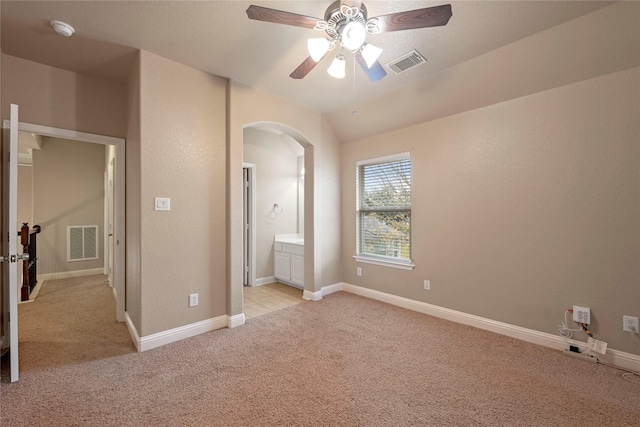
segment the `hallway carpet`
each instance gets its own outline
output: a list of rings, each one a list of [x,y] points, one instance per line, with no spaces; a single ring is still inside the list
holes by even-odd
[[[320,301],[303,303],[248,320],[243,327],[218,330],[142,353],[136,353],[128,338],[125,325],[113,321],[115,309],[108,286],[96,279],[92,284],[46,282],[36,302],[20,306],[21,358],[21,381],[7,384],[7,360],[3,360],[0,418],[1,426],[354,426],[640,426],[640,385],[622,378],[622,371],[568,357],[560,352],[342,292],[326,296]],[[89,301],[81,302],[75,290],[80,288]],[[87,324],[101,325],[89,331]],[[95,301],[88,295],[95,291]]]

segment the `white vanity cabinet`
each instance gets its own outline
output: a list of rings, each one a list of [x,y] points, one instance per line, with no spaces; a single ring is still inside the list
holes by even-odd
[[[288,242],[275,240],[274,247],[274,273],[276,280],[303,289],[304,287],[304,245],[296,241]]]

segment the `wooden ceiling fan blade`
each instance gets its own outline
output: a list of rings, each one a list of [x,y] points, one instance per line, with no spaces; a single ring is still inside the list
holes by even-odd
[[[371,67],[368,66],[365,60],[360,51],[353,53],[356,60],[362,69],[371,81],[374,82],[378,81],[385,77],[387,74],[380,62],[376,60]]]
[[[377,21],[377,31],[371,31],[377,33],[384,32],[399,31],[413,29],[431,27],[442,26],[447,24],[452,15],[450,4],[396,13],[371,18],[367,23]]]
[[[305,59],[290,75],[291,78],[296,79],[302,79],[326,56],[326,52],[317,62],[310,56]]]
[[[251,5],[246,11],[247,15],[250,19],[288,25],[313,29],[320,19],[316,18],[284,11],[272,9],[255,5]]]

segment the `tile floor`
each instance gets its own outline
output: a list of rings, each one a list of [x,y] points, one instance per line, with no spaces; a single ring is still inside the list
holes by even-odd
[[[302,296],[303,292],[299,289],[277,282],[253,287],[245,286],[243,290],[243,298],[245,319],[248,319],[272,312],[287,307],[303,302]]]

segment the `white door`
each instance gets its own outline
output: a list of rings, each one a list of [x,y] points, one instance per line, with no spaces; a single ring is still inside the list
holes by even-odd
[[[17,381],[19,377],[18,336],[18,283],[17,278],[19,257],[16,253],[17,237],[17,170],[18,148],[18,106],[11,103],[10,120],[4,122],[3,149],[3,158],[5,162],[3,166],[4,176],[3,229],[8,235],[8,239],[2,239],[4,243],[3,249],[4,275],[4,299],[5,303],[4,312],[4,320],[5,338],[8,338],[10,353],[10,364],[11,382]]]

